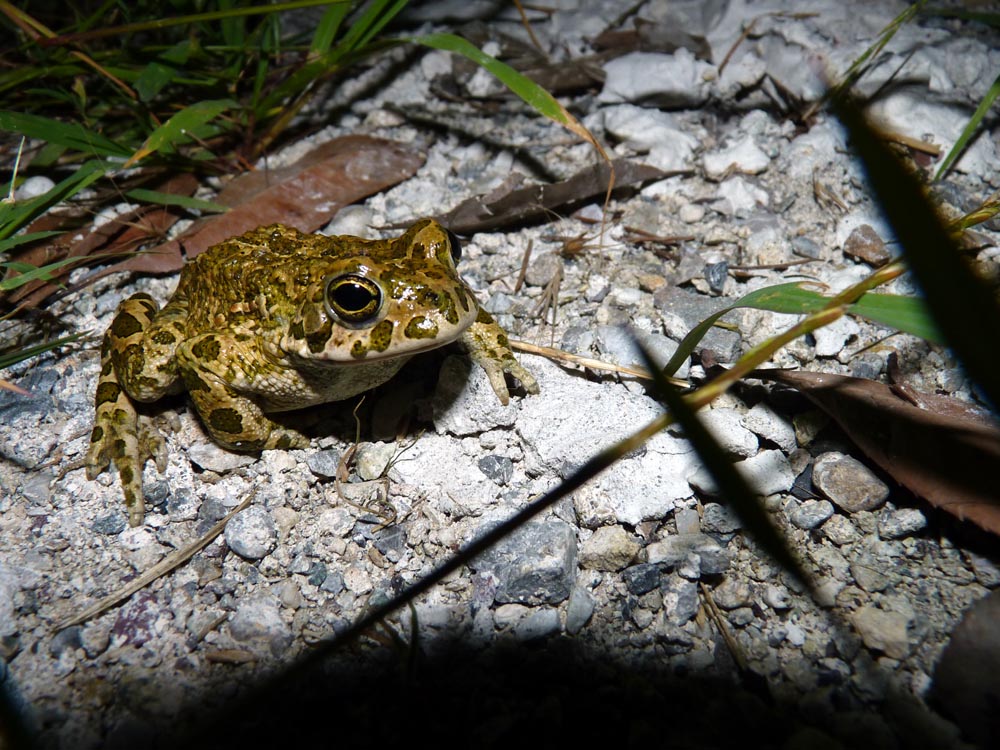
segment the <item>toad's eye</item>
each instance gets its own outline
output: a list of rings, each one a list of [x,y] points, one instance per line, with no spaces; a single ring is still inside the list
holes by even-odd
[[[363,276],[355,274],[348,274],[329,278],[326,283],[324,297],[327,311],[342,322],[353,327],[361,327],[374,322],[377,318],[383,305],[383,295],[379,286],[371,280]]]
[[[457,265],[461,258],[462,252],[461,243],[457,235],[450,230],[446,230],[449,239],[450,251],[453,262]]]

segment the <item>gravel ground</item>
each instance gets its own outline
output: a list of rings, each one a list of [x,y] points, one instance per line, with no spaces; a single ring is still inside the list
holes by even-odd
[[[662,409],[639,381],[583,372],[524,355],[542,390],[500,407],[483,376],[454,350],[426,354],[366,402],[358,478],[377,478],[392,458],[382,500],[338,499],[330,479],[355,430],[345,403],[314,411],[323,432],[310,449],[237,456],[212,445],[183,396],[158,405],[171,456],[165,475],[146,467],[147,524],[128,529],[114,474],[88,482],[82,470],[58,471],[84,454],[92,418],[99,351],[90,343],[32,360],[2,373],[32,395],[0,394],[0,686],[22,706],[24,721],[41,746],[66,748],[259,744],[269,732],[325,743],[447,736],[492,747],[521,738],[590,739],[674,747],[964,747],[958,728],[926,705],[936,661],[964,611],[1000,584],[996,546],[915,499],[866,463],[842,432],[795,394],[750,383],[717,400],[703,417],[757,484],[774,519],[820,583],[816,601],[762,554],[718,497],[687,442],[668,430],[436,588],[381,629],[320,664],[281,676],[316,645],[425,574],[461,546],[555,485],[595,452],[652,420]],[[857,246],[881,253],[889,236],[836,123],[821,113],[807,130],[780,115],[781,101],[817,98],[825,66],[842,71],[906,5],[895,2],[717,2],[643,4],[640,17],[705,37],[711,54],[638,52],[604,63],[605,83],[565,101],[617,154],[684,173],[624,194],[611,203],[603,245],[594,235],[598,206],[521,231],[475,235],[465,243],[462,273],[513,337],[623,364],[637,361],[623,323],[661,354],[706,315],[751,290],[784,281],[812,280],[839,291],[872,272]],[[383,77],[382,67],[365,72],[310,115],[329,123],[314,140],[362,132],[412,143],[429,154],[417,177],[340,214],[324,233],[373,234],[490,191],[515,171],[564,177],[594,162],[592,150],[513,102],[487,112],[431,94],[435,77],[452,74],[453,59],[430,51],[356,101],[353,90]],[[928,19],[902,28],[859,88],[883,91],[876,108],[888,128],[949,147],[1000,65],[996,41],[978,25]],[[913,386],[969,399],[969,386],[944,350],[847,318],[778,352],[772,364],[879,379],[892,351]],[[251,502],[203,552],[103,615],[58,631],[57,625],[186,545],[249,496]],[[73,330],[103,331],[120,299],[140,289],[166,299],[176,280],[115,277],[59,302],[54,312]],[[533,28],[553,55],[577,54],[621,12],[616,3],[583,2],[538,20]],[[994,132],[975,141],[940,191],[952,206],[966,211],[1000,187]],[[722,363],[788,326],[794,317],[746,310],[727,317],[739,332],[718,329],[705,341]],[[625,240],[627,226],[662,235],[692,235],[670,259]],[[555,326],[543,322],[536,311],[556,268],[563,272]],[[562,259],[563,239],[588,232],[584,251]],[[492,29],[523,37],[512,11],[492,21]],[[523,290],[512,285],[528,244],[534,249]],[[395,425],[416,404],[408,435],[394,441]],[[804,259],[812,262],[782,270],[732,271]],[[752,33],[718,71],[746,24],[756,18]],[[491,83],[478,74],[463,83],[476,92]],[[995,263],[997,247],[986,247],[979,260]],[[301,144],[269,163],[297,159]],[[455,131],[422,122],[459,123]],[[890,291],[913,291],[903,278]]]

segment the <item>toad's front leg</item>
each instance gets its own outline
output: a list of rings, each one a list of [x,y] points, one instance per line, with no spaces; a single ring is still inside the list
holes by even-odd
[[[111,325],[103,337],[101,353],[101,370],[95,395],[95,419],[85,463],[88,478],[94,480],[113,461],[118,471],[131,527],[141,525],[144,518],[144,502],[142,490],[142,469],[147,459],[152,458],[161,473],[166,467],[166,452],[163,437],[139,418],[134,401],[154,401],[178,388],[176,372],[173,366],[173,347],[182,335],[185,310],[181,303],[169,305],[159,314],[156,302],[147,294],[137,294],[122,302]]]
[[[486,373],[493,389],[502,404],[507,405],[509,401],[509,393],[503,373],[508,373],[517,378],[528,393],[539,393],[539,387],[534,377],[516,359],[510,348],[506,333],[486,311],[480,309],[476,321],[461,335],[461,340],[469,350],[470,356]]]

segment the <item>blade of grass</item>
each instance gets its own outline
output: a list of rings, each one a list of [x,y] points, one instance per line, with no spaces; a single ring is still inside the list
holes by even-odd
[[[18,275],[0,280],[0,291],[9,291],[35,280],[51,280],[54,272],[68,265],[77,264],[87,259],[79,257],[66,258],[38,267],[28,264],[11,261],[0,263],[0,266],[18,272]]]
[[[964,366],[970,378],[978,384],[996,411],[1000,405],[1000,363],[988,332],[1000,330],[1000,310],[990,288],[979,280],[966,263],[943,221],[927,198],[918,179],[906,169],[880,140],[857,106],[842,96],[832,101],[836,114],[850,134],[854,150],[866,167],[870,186],[903,249],[909,266],[922,290],[931,313],[945,339]]]
[[[330,4],[325,11],[315,30],[310,46],[310,56],[316,56],[325,55],[329,53],[340,28],[351,7],[349,3]]]
[[[748,532],[772,558],[811,590],[813,586],[810,579],[781,534],[771,521],[760,499],[734,465],[722,447],[703,425],[694,410],[666,379],[660,366],[638,338],[633,338],[634,345],[638,348],[651,375],[656,393],[667,406],[675,421],[684,430],[684,436],[692,445],[715,482],[721,496],[734,511]]]
[[[151,133],[141,148],[136,151],[124,164],[125,168],[133,166],[139,161],[156,152],[173,149],[177,145],[188,140],[192,133],[225,111],[238,106],[233,100],[208,100],[195,103],[174,114],[170,119]]]
[[[88,155],[111,157],[129,157],[131,149],[75,123],[67,123],[36,115],[7,111],[0,111],[0,129],[16,132],[28,137],[74,149]]]
[[[4,369],[16,363],[36,356],[64,345],[79,340],[84,333],[74,333],[49,342],[11,351],[0,353],[0,369]]]
[[[4,240],[0,240],[0,253],[5,252],[15,247],[62,234],[62,232],[57,230],[45,231],[30,233],[8,238]]]
[[[55,204],[74,195],[94,182],[107,172],[120,166],[103,161],[93,160],[85,163],[69,176],[42,195],[32,199],[12,204],[0,204],[0,239],[5,239]]]
[[[675,373],[717,321],[727,313],[740,308],[750,308],[788,314],[814,314],[828,307],[834,299],[805,288],[801,282],[789,282],[760,289],[745,295],[732,304],[707,317],[686,335],[663,370],[668,376]],[[918,336],[932,342],[941,342],[942,338],[921,298],[877,293],[866,293],[855,302],[846,306],[847,312],[892,328]]]
[[[985,116],[1000,93],[1000,75],[998,75],[982,99],[960,135],[942,162],[934,178],[935,181],[940,180],[947,172],[964,150],[969,141],[979,128]]]
[[[210,213],[223,213],[229,210],[229,206],[206,200],[180,195],[144,189],[138,188],[126,192],[126,196],[138,201],[168,206],[175,206]]]

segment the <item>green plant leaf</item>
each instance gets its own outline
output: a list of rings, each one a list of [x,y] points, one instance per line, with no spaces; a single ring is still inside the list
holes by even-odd
[[[719,495],[733,509],[745,528],[760,546],[776,561],[812,590],[811,581],[784,538],[771,521],[761,500],[738,470],[722,447],[701,422],[696,413],[668,381],[661,368],[639,339],[633,338],[634,344],[638,348],[651,375],[656,394],[664,402],[675,421],[683,430],[685,439],[689,441],[715,482]]]
[[[1000,76],[998,76],[985,94],[960,135],[942,162],[934,178],[935,181],[940,180],[944,174],[948,171],[954,162],[963,151],[971,138],[979,128],[985,116],[1000,93]]]
[[[57,144],[90,155],[109,157],[126,157],[131,153],[131,149],[74,123],[67,123],[36,115],[7,111],[0,111],[0,129],[17,132],[30,138],[35,138],[51,144]]]
[[[569,125],[565,110],[550,93],[530,79],[504,63],[483,52],[470,42],[456,35],[444,33],[435,33],[409,39],[409,41],[433,48],[463,55],[488,71],[519,97],[542,115],[564,125]]]
[[[170,205],[210,213],[223,213],[229,210],[229,206],[206,200],[180,195],[138,188],[126,192],[126,196],[138,201],[163,205]]]
[[[20,273],[16,276],[0,280],[0,291],[9,291],[35,280],[51,280],[54,272],[66,266],[83,262],[86,258],[75,257],[66,258],[38,267],[29,264],[10,261],[4,263],[0,263],[0,267],[5,267]]]
[[[2,240],[0,240],[0,252],[5,252],[15,247],[62,234],[62,232],[57,230],[51,231],[43,231],[19,235]]]
[[[74,333],[45,343],[0,353],[0,370],[19,362],[57,348],[63,345],[78,340],[84,333]]]
[[[869,185],[902,248],[909,267],[919,285],[936,324],[972,380],[978,384],[996,411],[1000,406],[1000,364],[991,335],[1000,328],[1000,309],[990,287],[978,278],[968,265],[934,206],[926,197],[920,181],[904,167],[867,123],[860,109],[844,97],[836,97],[832,101],[836,114],[850,134],[852,147],[867,168]]]
[[[155,98],[163,89],[177,78],[180,73],[179,67],[186,63],[192,51],[193,43],[191,39],[184,39],[163,53],[158,59],[151,62],[143,69],[135,80],[133,86],[142,102],[148,102]]]
[[[130,166],[153,153],[172,150],[178,145],[185,142],[203,126],[225,111],[237,106],[235,101],[227,99],[225,100],[209,100],[198,102],[179,111],[149,135],[142,147],[129,158],[125,166]]]
[[[345,17],[351,9],[351,3],[333,3],[326,9],[320,21],[317,25],[310,46],[310,54],[315,55],[324,55],[329,52]]]
[[[98,160],[91,160],[83,164],[69,176],[42,195],[26,201],[20,201],[10,204],[0,204],[0,239],[6,239],[50,207],[63,200],[68,199],[94,182],[107,172],[121,166]]]
[[[804,287],[801,282],[789,282],[756,290],[742,297],[732,304],[709,316],[690,331],[679,344],[677,349],[663,370],[669,376],[675,373],[715,323],[725,314],[739,308],[750,308],[785,314],[810,314],[822,310],[831,302],[831,298]],[[921,298],[869,292],[847,307],[847,312],[872,321],[938,343],[943,339]]]

